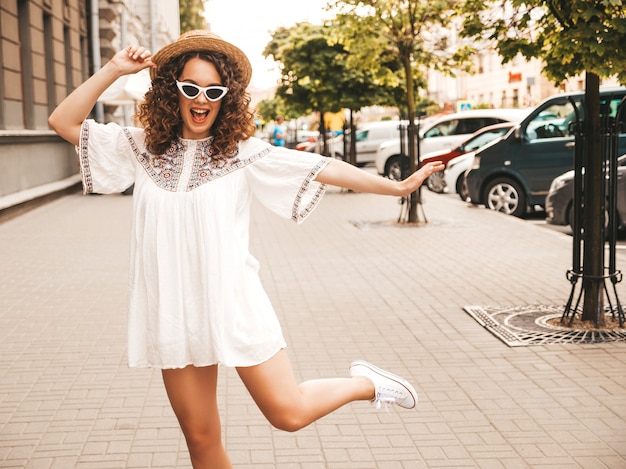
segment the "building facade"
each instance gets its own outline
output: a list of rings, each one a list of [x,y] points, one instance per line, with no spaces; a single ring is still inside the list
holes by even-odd
[[[13,207],[79,182],[77,160],[74,148],[49,129],[47,118],[52,111],[66,96],[119,50],[129,44],[138,43],[155,50],[179,36],[179,6],[176,0],[0,0],[0,211],[8,207]],[[108,106],[98,103],[92,116],[100,121],[112,120],[119,113],[118,106]]]
[[[533,107],[546,98],[560,92],[580,91],[585,89],[584,76],[575,77],[558,84],[547,79],[543,72],[544,63],[538,59],[527,60],[520,56],[504,65],[501,58],[495,50],[490,48],[483,48],[474,56],[473,73],[458,72],[456,77],[445,76],[438,72],[431,70],[428,75],[428,96],[443,107],[454,107],[458,102],[467,103],[474,107],[515,108]],[[615,78],[602,80],[601,85],[611,86],[619,84]]]
[[[47,117],[58,101],[86,76],[88,23],[85,3],[78,0],[1,0],[0,5],[0,166],[0,197],[12,195],[47,184],[65,180],[77,172],[76,158],[71,157],[71,149],[48,128]]]

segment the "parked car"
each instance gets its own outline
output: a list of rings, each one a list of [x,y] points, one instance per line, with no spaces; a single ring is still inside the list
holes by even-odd
[[[286,141],[287,147],[291,148],[302,149],[303,144],[309,144],[317,140],[319,136],[319,132],[306,129],[296,129],[288,126],[286,134]],[[273,136],[274,124],[269,124],[259,136],[264,140],[272,144],[273,144]]]
[[[381,143],[399,137],[400,120],[388,120],[386,121],[380,121],[364,123],[358,126],[356,130],[356,162],[358,166],[363,166],[369,163],[373,163],[375,159],[377,149]],[[344,159],[344,135],[339,135],[329,142],[331,154],[339,158]]]
[[[295,143],[297,144],[305,142],[309,142],[316,141],[319,137],[319,131],[315,130],[315,131],[304,129],[289,129],[288,133],[291,139],[295,139]]]
[[[475,152],[468,152],[457,157],[451,160],[445,170],[443,171],[444,175],[444,182],[446,186],[455,191],[463,201],[467,201],[468,199],[467,187],[465,183],[465,173],[471,166],[474,158]]]
[[[431,152],[456,147],[478,130],[486,126],[504,122],[520,122],[529,111],[522,109],[486,109],[484,110],[470,110],[457,113],[448,114],[424,125],[420,132],[420,155],[425,155]],[[408,165],[407,151],[402,149],[401,140],[398,136],[381,144],[376,152],[375,162],[378,173],[391,179],[400,180]]]
[[[449,162],[459,156],[478,149],[497,138],[502,136],[515,126],[513,122],[506,122],[485,127],[474,133],[471,137],[455,148],[437,151],[426,154],[421,160],[421,164],[437,161],[441,161],[447,167]],[[426,185],[432,192],[442,193],[449,189],[451,190],[456,188],[456,178],[454,185],[448,186],[443,171],[438,171],[427,178]]]
[[[584,92],[560,94],[546,99],[541,103],[512,131],[493,145],[489,145],[476,151],[472,166],[465,175],[470,201],[475,204],[484,204],[487,208],[520,217],[537,206],[544,206],[551,183],[559,175],[573,168],[575,143],[572,124],[576,115],[572,99],[581,114],[583,110],[582,104]],[[601,107],[604,111],[604,117],[615,119],[618,106],[626,94],[626,88],[602,89],[600,93]],[[619,154],[626,153],[626,132],[619,136]],[[623,124],[626,125],[626,113],[622,113]]]
[[[298,143],[295,148],[296,150],[315,153],[320,153],[321,149],[321,140],[318,134],[316,137],[311,136],[307,138],[307,140]]]
[[[573,230],[573,221],[574,179],[574,170],[570,170],[554,179],[551,185],[545,202],[546,216],[546,222],[555,225],[569,225]],[[616,225],[620,231],[626,230],[626,154],[619,157],[617,163],[617,197],[616,201],[617,215]]]
[[[315,136],[309,136],[306,141],[302,141],[296,145],[295,149],[301,151],[322,154],[323,150],[323,140],[321,135],[317,131]],[[343,159],[341,155],[337,155],[337,154],[333,152],[333,141],[338,138],[342,138],[342,135],[337,135],[333,132],[327,132],[326,141],[327,147],[330,155],[336,157],[334,158]]]

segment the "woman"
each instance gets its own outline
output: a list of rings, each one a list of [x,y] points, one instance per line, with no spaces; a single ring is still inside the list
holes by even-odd
[[[362,360],[352,363],[350,377],[296,382],[279,323],[258,277],[258,264],[248,251],[250,205],[253,196],[279,215],[301,222],[319,202],[327,183],[363,192],[403,196],[415,191],[428,175],[443,168],[439,163],[427,165],[400,183],[377,177],[339,161],[272,146],[256,138],[246,88],[252,75],[249,61],[241,50],[206,31],[191,31],[153,55],[142,47],[129,47],[118,54],[64,100],[51,115],[48,122],[59,135],[77,146],[85,192],[116,193],[134,184],[134,210],[131,245],[129,328],[129,366],[161,368],[167,394],[186,439],[194,468],[232,467],[222,443],[216,393],[218,365],[235,367],[257,405],[273,426],[288,431],[296,431],[343,405],[356,400],[393,403],[410,409],[418,399],[411,384]],[[149,67],[153,82],[138,115],[143,128],[122,128],[115,124],[102,125],[86,119],[101,93],[119,77]]]

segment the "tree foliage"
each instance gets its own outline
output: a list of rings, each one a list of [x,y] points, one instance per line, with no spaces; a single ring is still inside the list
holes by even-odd
[[[192,30],[201,29],[206,29],[207,27],[206,19],[202,14],[204,10],[206,0],[180,0],[179,3],[180,25],[181,34],[182,33]]]
[[[336,15],[333,23],[337,26],[335,30],[337,35],[334,39],[342,44],[348,53],[347,60],[347,66],[355,75],[353,84],[344,96],[345,107],[356,110],[362,107],[374,105],[395,106],[406,115],[407,109],[407,97],[405,71],[399,55],[382,30],[376,26],[375,18],[358,16],[347,13]],[[413,76],[413,91],[416,96],[418,88],[426,86],[425,77],[417,67],[412,70]]]
[[[338,24],[316,25],[304,22],[288,28],[279,28],[273,34],[264,51],[266,57],[272,57],[279,65],[281,75],[277,95],[285,105],[285,114],[302,115],[315,111],[320,113],[320,130],[324,136],[323,113],[328,112],[337,112],[344,108],[359,109],[364,106],[392,104],[391,89],[378,81],[370,69],[351,65],[350,54],[341,41],[343,35]]]
[[[274,33],[264,52],[265,57],[271,57],[280,64],[281,76],[277,94],[281,97],[296,111],[305,114],[314,110],[321,110],[335,112],[340,110],[340,90],[345,81],[345,52],[340,44],[329,44],[323,26],[306,23],[300,23],[290,28],[280,28]]]
[[[404,102],[398,103],[401,108],[415,105],[416,100],[415,93],[419,88],[427,88],[426,71],[431,68],[451,74],[457,69],[466,68],[472,48],[451,43],[449,28],[454,17],[455,0],[335,0],[331,6],[338,11],[337,21],[345,25],[343,40],[346,47],[351,52],[351,64],[374,70],[378,80],[404,92],[402,96]],[[409,94],[414,95],[409,103]],[[406,85],[412,81],[411,89]]]
[[[472,48],[451,43],[448,28],[454,18],[454,8],[458,4],[458,0],[335,0],[332,5],[339,13],[340,19],[360,32],[348,42],[348,46],[355,54],[360,62],[376,67],[376,51],[397,57],[404,80],[405,100],[408,120],[409,164],[409,171],[413,172],[417,167],[416,157],[417,153],[415,121],[417,96],[416,89],[425,79],[425,71],[430,68],[450,73],[459,68],[464,68]],[[419,193],[411,195],[408,216],[408,222],[416,222]],[[369,37],[372,48],[366,49],[359,46],[360,38]]]
[[[557,82],[588,72],[603,77],[617,76],[619,81],[626,84],[626,56],[623,52],[626,35],[626,12],[622,0],[509,0],[465,0],[458,7],[465,20],[462,34],[467,37],[492,40],[506,63],[520,54],[527,58],[539,57],[545,61],[544,71],[547,77]]]
[[[256,107],[256,112],[262,121],[263,124],[270,122],[280,115],[284,117],[287,120],[298,116],[290,114],[284,102],[280,97],[275,96],[274,98],[261,100]]]

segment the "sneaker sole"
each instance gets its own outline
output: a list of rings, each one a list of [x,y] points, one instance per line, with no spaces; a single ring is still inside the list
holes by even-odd
[[[352,363],[351,367],[359,365],[365,367],[378,374],[394,381],[404,387],[407,391],[413,398],[414,401],[412,407],[408,407],[400,406],[408,409],[414,409],[418,401],[418,396],[416,391],[412,385],[408,381],[403,378],[399,376],[389,372],[381,369],[370,363],[362,360],[357,360]]]

